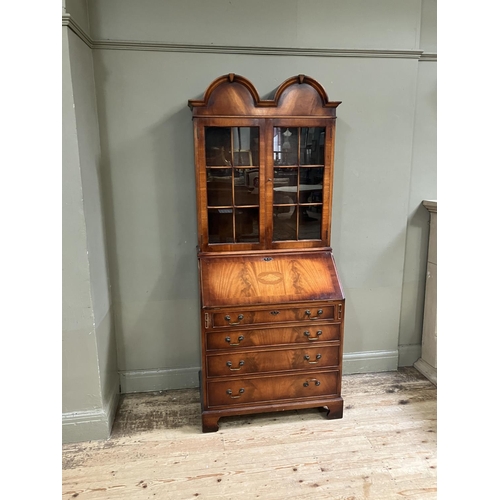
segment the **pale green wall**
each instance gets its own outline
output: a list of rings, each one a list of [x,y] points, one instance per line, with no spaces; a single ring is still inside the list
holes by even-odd
[[[87,3],[87,0],[63,0],[63,14],[65,12],[70,15],[73,19],[86,34],[90,34],[89,16],[89,12]]]
[[[96,103],[92,51],[86,44],[67,27],[63,27],[63,203],[63,270],[62,395],[63,441],[67,442],[108,437],[117,405],[119,391],[116,358],[116,341],[114,335],[114,322],[110,291],[103,212],[101,205],[100,168],[100,142]]]
[[[293,47],[383,49],[416,49],[419,41],[421,0],[380,0],[376,2],[361,0],[190,0],[175,1],[149,0],[141,2],[130,0],[89,0],[89,13],[92,39],[148,41],[160,41],[181,44],[196,44]]]
[[[429,229],[429,213],[421,204],[423,199],[436,199],[437,117],[437,82],[436,61],[423,61],[418,64],[417,86],[410,191],[408,197],[408,223],[407,227],[400,326],[399,349],[399,364],[404,366],[415,363],[415,357],[420,357],[425,289],[425,281],[427,258],[427,249]],[[424,0],[422,12],[421,47],[430,51],[436,51],[436,2],[432,0]]]
[[[87,287],[100,298],[94,308],[106,334],[96,336],[98,371],[112,372],[114,351],[112,339],[113,319],[122,392],[197,386],[200,361],[196,248],[196,216],[191,113],[186,100],[199,97],[214,78],[233,71],[250,79],[262,95],[267,95],[289,76],[305,73],[322,83],[331,99],[344,101],[338,109],[332,243],[346,294],[345,373],[396,369],[399,361],[409,365],[419,356],[426,242],[425,221],[419,207],[422,199],[435,197],[436,61],[418,61],[418,49],[435,52],[435,0],[327,1],[220,1],[186,0],[182,2],[115,0],[88,0],[88,13],[79,6],[71,16],[93,40],[93,68],[86,61],[77,80],[94,81],[99,125],[85,114],[74,121],[76,129],[87,130],[88,169],[81,179],[94,187],[88,199],[83,191],[84,211],[95,230],[86,245],[102,256],[93,261],[89,253],[89,268],[103,271]],[[331,56],[330,49],[365,50],[360,54]],[[254,54],[230,54],[238,46],[255,47]],[[106,250],[112,287],[111,300],[106,285]],[[101,210],[106,216],[106,230],[98,221]],[[264,55],[262,49],[276,52],[277,46],[283,55]],[[99,130],[101,159],[94,132]],[[102,233],[106,232],[107,250],[102,246]],[[71,55],[81,62],[86,56],[75,53]],[[311,49],[310,55],[298,55],[302,49]],[[102,179],[102,199],[96,192]],[[75,282],[73,293],[82,285]]]
[[[88,2],[92,39],[173,44],[206,44],[187,53],[178,53],[160,45],[150,50],[94,50],[108,222],[110,258],[117,323],[118,362],[123,391],[142,390],[197,384],[196,372],[199,365],[198,287],[195,260],[196,230],[191,118],[186,99],[200,96],[213,79],[231,71],[249,78],[264,96],[290,76],[303,72],[321,81],[331,99],[344,101],[338,110],[334,209],[332,231],[334,251],[347,297],[345,349],[347,372],[394,369],[398,362],[402,300],[405,314],[413,305],[403,301],[405,256],[414,257],[426,242],[426,234],[416,235],[415,249],[406,250],[408,217],[417,195],[435,192],[435,151],[422,143],[414,152],[414,140],[427,119],[435,121],[432,106],[424,98],[433,81],[421,68],[418,58],[279,56],[202,53],[211,45],[305,48],[370,49],[409,51],[418,49],[422,27],[428,46],[432,31],[432,9],[418,0],[369,2],[313,1],[278,1],[272,2],[223,1],[147,2],[147,7],[134,1]],[[418,328],[403,337],[403,344],[417,360],[420,342]],[[406,270],[414,293],[421,294],[423,276],[409,276],[411,266]],[[431,175],[423,178],[420,171],[427,168]]]
[[[63,122],[62,153],[62,227],[63,231],[62,254],[62,312],[63,344],[62,373],[63,395],[62,406],[63,414],[83,408],[88,410],[100,405],[100,395],[95,337],[94,335],[89,263],[87,256],[86,227],[85,222],[78,142],[71,71],[69,57],[69,37],[74,36],[63,27],[62,40],[63,53],[62,62],[63,88],[62,103]]]

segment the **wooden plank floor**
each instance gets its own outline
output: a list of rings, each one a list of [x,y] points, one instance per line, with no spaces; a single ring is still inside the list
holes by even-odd
[[[220,432],[201,434],[199,391],[194,389],[126,395],[122,398],[110,440],[63,445],[62,498],[67,500],[124,499],[152,500],[195,499],[278,499],[389,500],[394,499],[427,500],[437,498],[436,442],[437,388],[413,368],[404,368],[396,372],[343,376],[344,418],[340,420],[325,420],[323,411],[315,409],[220,419]]]

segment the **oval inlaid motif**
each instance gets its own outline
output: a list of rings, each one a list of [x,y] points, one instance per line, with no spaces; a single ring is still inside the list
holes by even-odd
[[[277,271],[269,271],[265,272],[262,272],[258,274],[257,279],[260,283],[269,285],[273,285],[278,284],[282,282],[284,278],[282,273]]]

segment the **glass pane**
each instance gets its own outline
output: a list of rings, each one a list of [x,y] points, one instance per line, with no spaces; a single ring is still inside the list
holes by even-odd
[[[296,165],[298,162],[298,128],[293,128],[275,127],[274,130],[273,147],[274,165]]]
[[[231,129],[228,127],[205,127],[205,143],[206,165],[209,166],[231,166]]]
[[[232,206],[232,177],[231,169],[223,169],[207,168],[207,200],[208,206]]]
[[[324,165],[324,151],[325,129],[324,127],[302,127],[300,130],[300,163],[303,165]]]
[[[323,193],[323,181],[324,167],[319,167],[312,168],[300,167],[300,196],[299,203],[322,203],[323,199],[322,197]]]
[[[209,243],[234,243],[233,234],[233,209],[208,209],[208,221]]]
[[[233,140],[234,162],[234,166],[259,166],[259,127],[232,127]]]
[[[297,206],[293,205],[286,207],[274,207],[273,210],[274,214],[273,221],[273,241],[293,240],[297,240],[297,218],[296,214]]]
[[[297,176],[298,168],[274,168],[274,179],[273,190],[274,194],[273,199],[275,204],[280,204],[297,203]]]
[[[259,211],[258,206],[254,208],[246,208],[236,209],[235,215],[236,237],[236,242],[259,242]]]
[[[299,214],[299,234],[298,236],[299,240],[310,239],[321,239],[321,227],[322,205],[315,206],[301,206]]]
[[[234,189],[235,205],[253,205],[257,206],[259,204],[258,173],[258,169],[244,168],[246,169],[234,169]]]

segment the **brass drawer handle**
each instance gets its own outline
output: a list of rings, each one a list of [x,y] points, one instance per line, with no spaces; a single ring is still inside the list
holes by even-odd
[[[274,311],[270,311],[270,314],[274,316],[278,316],[276,315],[280,314],[280,311],[272,310]]]
[[[320,384],[320,381],[316,379],[310,379],[312,383],[312,381],[314,381],[314,385],[317,386],[321,385]],[[304,387],[308,387],[309,385],[309,380],[306,380],[303,385]]]
[[[323,310],[321,309],[320,308],[317,312],[317,316],[313,317],[311,316],[311,312],[310,310],[306,310],[305,313],[311,320],[320,319],[320,317],[323,313]]]
[[[233,390],[229,389],[225,392],[230,396],[231,399],[237,399],[241,397],[241,394],[243,394],[245,390],[243,389],[245,388],[240,388],[239,391],[240,395],[236,396],[234,396],[232,395],[232,391]]]
[[[317,364],[321,358],[322,357],[321,354],[317,354],[315,358],[316,358],[317,361],[310,361],[310,357],[309,355],[305,355],[304,358],[310,364]]]
[[[320,335],[322,335],[323,332],[320,330],[319,329],[316,333],[316,337],[311,337],[309,331],[305,331],[304,334],[308,339],[309,341],[313,341],[318,340]]]
[[[238,322],[230,323],[231,319],[230,315],[226,315],[225,318],[226,321],[228,321],[230,326],[232,326],[239,325],[241,322],[242,319],[243,321],[244,316],[243,314],[239,314],[237,318],[239,320]]]
[[[229,343],[230,346],[236,346],[240,345],[240,343],[244,340],[244,336],[243,335],[239,335],[237,341],[238,339],[238,343],[231,343],[231,338],[229,336],[225,338],[225,341]]]
[[[226,365],[228,366],[231,371],[237,371],[241,369],[244,364],[244,362],[242,359],[239,363],[239,367],[237,368],[232,368],[232,363],[231,361],[227,361]]]

